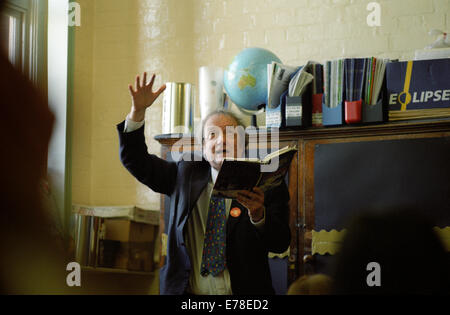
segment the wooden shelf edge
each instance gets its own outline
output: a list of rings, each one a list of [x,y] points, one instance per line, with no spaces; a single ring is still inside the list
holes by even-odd
[[[110,268],[100,267],[96,267],[82,266],[81,269],[83,271],[93,272],[102,273],[107,273],[124,274],[133,275],[150,276],[154,276],[156,272],[146,272],[132,271],[124,269]]]
[[[353,136],[374,136],[387,134],[391,134],[420,133],[426,131],[437,132],[450,130],[450,118],[439,118],[441,119],[406,121],[399,121],[376,124],[339,126],[335,127],[320,127],[292,130],[280,130],[279,135],[279,141],[285,141],[297,138],[309,139],[324,138],[339,138]],[[195,138],[188,134],[164,134],[154,137],[160,144],[172,146],[184,136],[183,145],[195,144]],[[258,129],[257,134],[266,134],[270,142],[270,130],[266,129]]]

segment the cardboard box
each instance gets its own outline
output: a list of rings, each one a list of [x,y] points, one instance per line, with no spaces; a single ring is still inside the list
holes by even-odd
[[[123,242],[150,242],[154,241],[156,234],[157,230],[157,226],[125,220],[106,219],[105,222],[106,229],[105,234],[105,239],[110,240],[115,240]]]
[[[129,270],[136,271],[149,272],[153,271],[154,244],[154,242],[132,242],[128,243],[129,251],[128,256],[127,269]]]
[[[391,62],[387,64],[386,71],[386,81],[387,99],[389,106],[389,114],[390,120],[415,119],[450,116],[450,82],[449,78],[450,70],[450,58],[442,59],[399,62]]]
[[[155,225],[159,225],[160,221],[160,211],[158,210],[147,209],[141,206],[136,206],[134,210],[134,212],[133,221],[137,222],[150,224]]]
[[[129,250],[129,246],[127,242],[120,242],[120,244],[119,249],[115,258],[115,261],[114,268],[126,270],[128,267]]]
[[[125,269],[134,271],[149,272],[153,271],[154,267],[154,253],[155,241],[158,231],[158,226],[119,219],[105,219],[105,239],[108,240],[119,241],[120,245],[115,258],[114,268],[121,269]]]
[[[154,256],[155,242],[120,242],[120,248],[116,255],[115,260],[113,268],[128,270],[133,271],[148,272],[152,272],[154,269]]]
[[[160,210],[156,210],[150,209],[144,206],[105,206],[101,207],[80,205],[74,204],[71,211],[75,214],[86,216],[93,216],[107,219],[127,219],[136,222],[145,223],[155,225],[159,225],[160,217]]]
[[[116,260],[118,256],[121,247],[121,243],[119,241],[99,239],[98,265],[99,267],[114,268],[116,264]]]

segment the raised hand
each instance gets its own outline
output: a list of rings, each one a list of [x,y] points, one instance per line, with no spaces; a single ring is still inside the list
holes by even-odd
[[[153,86],[155,79],[155,74],[153,74],[151,80],[147,85],[147,72],[144,72],[142,82],[139,75],[136,78],[135,89],[130,83],[129,89],[132,99],[132,107],[129,116],[130,119],[137,122],[144,120],[145,116],[145,110],[153,104],[154,102],[165,89],[167,85],[163,85],[155,92],[153,92]]]

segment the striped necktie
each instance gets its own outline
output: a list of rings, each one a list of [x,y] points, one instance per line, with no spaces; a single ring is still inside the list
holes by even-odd
[[[215,277],[223,271],[226,266],[225,243],[226,235],[225,231],[226,223],[226,213],[225,200],[226,199],[212,196],[210,202],[203,249],[201,269],[201,273],[204,277],[211,273]]]

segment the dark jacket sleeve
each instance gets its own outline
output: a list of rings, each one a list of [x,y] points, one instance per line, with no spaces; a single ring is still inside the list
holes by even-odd
[[[275,253],[282,253],[286,251],[290,245],[291,237],[289,222],[289,193],[286,184],[283,182],[282,184],[266,193],[265,198],[266,218],[264,227],[261,232],[262,240],[269,251]]]
[[[125,121],[116,126],[117,128],[119,136],[120,150],[120,160],[127,170],[139,181],[147,186],[155,192],[162,193],[170,195],[174,189],[177,177],[177,164],[174,162],[169,162],[148,153],[144,135],[144,126],[132,132],[126,133],[124,131]]]

